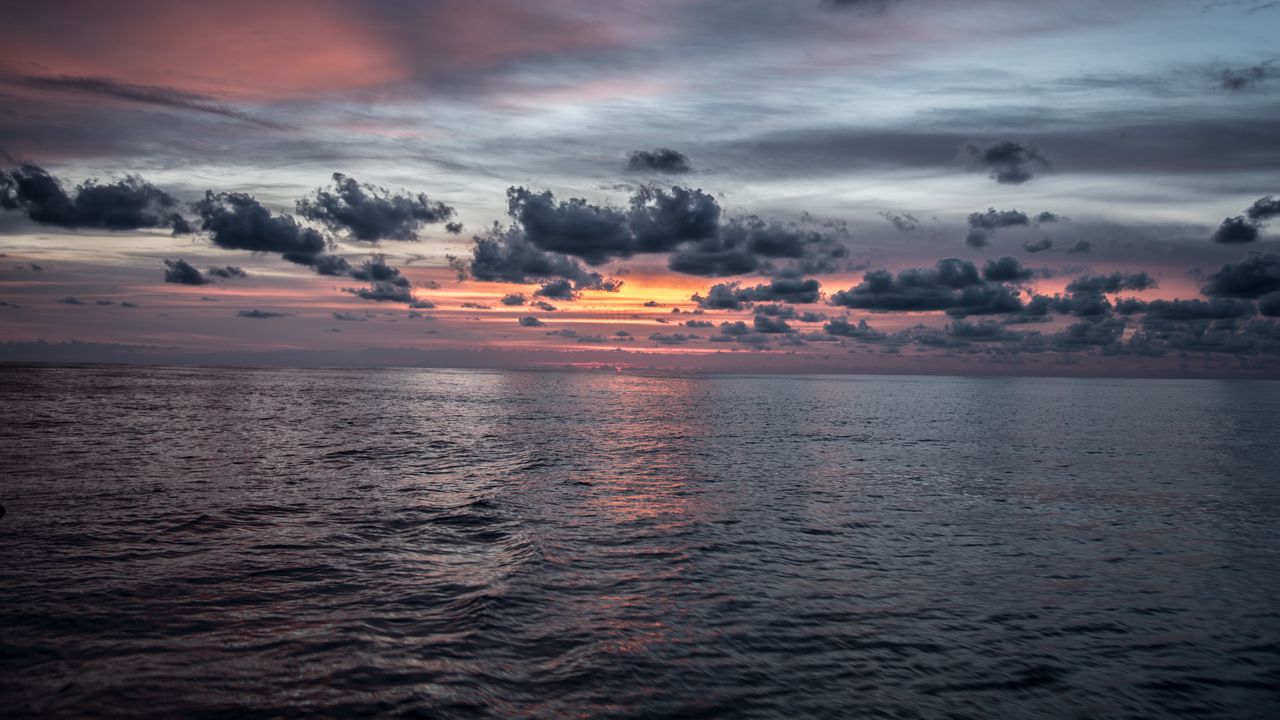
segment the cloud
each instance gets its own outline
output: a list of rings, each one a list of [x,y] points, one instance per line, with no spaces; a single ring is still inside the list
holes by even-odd
[[[557,311],[557,307],[545,301],[530,302],[530,306],[548,312],[553,312]]]
[[[668,269],[688,275],[720,277],[757,273],[763,274],[832,272],[839,269],[848,252],[835,236],[827,232],[798,225],[767,222],[753,215],[723,224],[717,235],[685,244],[668,257]]]
[[[413,304],[415,300],[409,287],[388,281],[374,281],[368,287],[354,288],[342,288],[342,291],[366,300],[381,302],[395,302]]]
[[[845,337],[867,342],[878,342],[883,340],[888,336],[884,333],[876,330],[869,325],[864,317],[856,325],[851,323],[844,317],[837,317],[824,325],[823,330],[826,334],[839,337]]]
[[[675,345],[684,344],[701,338],[701,336],[695,334],[673,333],[668,334],[664,333],[653,333],[648,336],[650,340],[665,345]]]
[[[669,252],[684,243],[704,240],[715,237],[720,231],[721,209],[714,198],[701,190],[674,186],[668,190],[652,187],[644,187],[635,192],[631,198],[627,221],[635,243],[634,252],[652,253]]]
[[[795,332],[784,319],[762,314],[756,314],[753,320],[753,328],[755,332],[770,334],[781,334]]]
[[[1030,281],[1034,276],[1034,272],[1030,269],[1023,267],[1017,259],[1009,256],[1005,256],[995,260],[989,260],[983,267],[982,274],[985,279],[994,282],[1012,282],[1016,283]]]
[[[852,11],[867,14],[877,14],[885,12],[890,7],[901,0],[821,0],[820,7],[829,11]]]
[[[134,174],[108,184],[90,179],[76,187],[73,195],[67,195],[58,180],[39,166],[32,163],[24,163],[16,168],[0,170],[0,210],[21,211],[34,222],[70,229],[85,228],[124,231],[146,228],[173,228],[176,235],[190,227],[173,209],[178,204],[175,199]]]
[[[323,254],[329,245],[324,236],[314,229],[301,226],[290,214],[274,215],[249,194],[235,192],[215,193],[209,190],[202,199],[193,206],[198,217],[200,230],[207,233],[214,244],[223,249],[251,251],[257,253],[280,253],[284,259],[299,264],[329,269],[346,263]],[[335,271],[320,274],[340,274]]]
[[[1224,219],[1211,238],[1213,242],[1221,244],[1245,244],[1257,241],[1260,237],[1260,228],[1258,224],[1247,219],[1243,216],[1235,216]]]
[[[1201,289],[1202,293],[1207,296],[1252,299],[1280,291],[1280,254],[1268,253],[1264,254],[1253,254],[1238,262],[1225,264],[1217,271],[1209,275]]]
[[[1053,240],[1047,237],[1034,242],[1029,240],[1024,242],[1022,246],[1025,251],[1029,253],[1037,253],[1049,250],[1053,247]]]
[[[318,188],[309,196],[297,202],[297,211],[300,216],[321,223],[334,232],[345,232],[354,240],[377,243],[382,240],[415,241],[419,238],[417,232],[422,225],[445,222],[454,215],[455,209],[441,202],[432,200],[425,194],[404,192],[393,194],[387,189],[361,183],[340,173],[334,173],[332,188]]]
[[[917,218],[911,214],[906,212],[898,213],[892,213],[888,211],[883,211],[878,214],[900,231],[903,232],[912,232],[918,228],[919,222]]]
[[[1028,227],[1033,224],[1032,220],[1026,213],[1016,210],[998,210],[990,207],[987,211],[970,213],[967,217],[967,223],[970,231],[966,237],[966,244],[975,248],[988,246],[990,234],[1002,228],[1017,227]],[[1058,220],[1058,216],[1048,213],[1042,213],[1037,217],[1052,216],[1051,222]]]
[[[1092,242],[1085,240],[1078,240],[1072,247],[1067,250],[1068,254],[1081,254],[1090,253],[1092,250]]]
[[[1269,195],[1255,201],[1246,211],[1248,218],[1256,222],[1263,222],[1280,216],[1280,200],[1273,196]]]
[[[386,263],[385,256],[381,254],[376,254],[363,263],[350,269],[348,274],[354,279],[376,283],[386,283],[401,288],[410,288],[412,284],[408,278],[402,275],[399,269]]]
[[[1265,62],[1257,65],[1240,68],[1221,68],[1215,74],[1218,84],[1222,89],[1230,91],[1241,91],[1255,88],[1269,78],[1274,77],[1276,73],[1273,62]]]
[[[368,314],[361,314],[346,312],[338,312],[336,311],[332,313],[333,319],[338,321],[357,322],[366,322],[369,318]]]
[[[594,266],[640,254],[668,253],[668,269],[685,274],[716,277],[749,274],[814,273],[838,270],[848,253],[835,233],[798,224],[769,222],[752,215],[724,222],[716,199],[699,189],[642,187],[633,194],[626,211],[576,198],[558,202],[550,191],[536,193],[522,187],[509,187],[507,194],[512,225],[505,229],[495,226],[488,234],[477,238],[470,264],[459,262],[455,267],[477,279],[501,279],[511,282],[562,278],[574,281],[576,289],[605,289],[598,274],[590,280],[578,261]],[[520,269],[542,266],[537,273]]]
[[[1254,303],[1244,300],[1229,298],[1214,298],[1208,301],[1196,299],[1188,300],[1175,299],[1171,300],[1154,300],[1146,303],[1142,309],[1145,314],[1143,324],[1154,324],[1160,321],[1173,321],[1178,322],[1219,320],[1249,317],[1256,313]]]
[[[702,320],[693,319],[683,322],[684,326],[691,328],[711,328],[715,326],[714,322]]]
[[[279,124],[259,119],[217,103],[207,96],[158,86],[126,83],[103,77],[58,75],[54,76],[30,76],[21,78],[17,81],[30,88],[81,93],[216,115],[241,120],[270,129],[284,129]]]
[[[206,273],[211,276],[223,279],[242,279],[248,277],[248,273],[239,267],[227,265],[228,266],[218,266],[207,268]]]
[[[1127,290],[1140,291],[1158,287],[1157,281],[1146,272],[1130,273],[1122,273],[1118,271],[1109,274],[1101,275],[1083,275],[1074,279],[1067,285],[1066,290],[1070,293],[1105,293],[1112,294]]]
[[[852,288],[835,293],[830,300],[831,305],[875,312],[911,311],[944,311],[951,316],[962,317],[973,314],[993,314],[1018,312],[1024,307],[1016,292],[1001,284],[981,280],[976,266],[968,261],[951,258],[938,261],[934,268],[910,269],[899,272],[896,276],[884,269],[865,272],[863,282]]]
[[[253,309],[249,310],[241,310],[236,313],[236,316],[245,318],[258,319],[267,319],[285,317],[289,315],[289,313],[276,312],[272,311],[266,311],[258,309]]]
[[[579,298],[579,293],[575,288],[573,283],[566,279],[557,279],[544,284],[533,294],[537,296],[567,301],[571,301]]]
[[[989,177],[1001,184],[1021,184],[1032,180],[1035,176],[1034,170],[1038,171],[1049,167],[1049,161],[1034,144],[1020,142],[1009,140],[1002,140],[993,143],[982,145],[971,142],[965,143],[961,149],[969,158],[972,166],[976,169],[987,171]]]
[[[1028,226],[1032,223],[1026,213],[1016,210],[1007,210],[999,211],[990,207],[987,211],[971,213],[967,216],[967,221],[970,228],[988,230],[994,230],[1002,228],[1020,226]]]
[[[547,252],[530,243],[522,231],[514,227],[503,229],[496,224],[487,234],[475,236],[470,260],[450,258],[450,265],[463,277],[468,276],[479,281],[527,284],[565,280],[571,283],[576,290],[591,289],[613,291],[622,285],[618,281],[604,278],[600,273],[587,270],[575,259],[561,253]]]
[[[211,281],[197,269],[182,259],[174,260],[165,259],[164,282],[195,286],[207,284]]]
[[[628,153],[628,170],[632,172],[653,172],[671,174],[689,173],[692,169],[688,157],[678,151],[668,148],[659,148],[654,150],[639,150]]]
[[[557,203],[551,191],[535,193],[522,187],[512,187],[507,190],[508,212],[523,231],[526,239],[537,248],[579,258],[591,265],[598,265],[613,259],[630,257],[636,250],[634,239],[627,225],[627,217],[622,211],[592,204],[581,198],[573,198]]]
[[[75,305],[85,305],[85,302],[73,296],[67,296],[63,298],[56,301],[60,304]]]
[[[757,302],[781,302],[799,304],[816,303],[820,298],[820,283],[815,279],[791,278],[783,277],[773,279],[770,283],[747,287],[740,287],[738,283],[722,283],[711,286],[706,296],[695,294],[690,298],[702,309],[715,309],[738,310]]]
[[[500,303],[506,306],[521,306],[525,304],[526,298],[523,294],[517,293],[511,293],[513,294],[508,294],[502,297]]]
[[[518,319],[518,324],[523,327],[540,327],[546,324],[535,316],[525,316]]]

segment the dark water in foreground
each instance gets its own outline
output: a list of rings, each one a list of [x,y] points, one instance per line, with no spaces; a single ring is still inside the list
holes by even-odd
[[[946,717],[963,718],[1280,717],[1280,382],[833,377],[659,378],[550,373],[74,368],[0,370],[0,604],[0,716],[412,716],[442,718],[693,717]]]

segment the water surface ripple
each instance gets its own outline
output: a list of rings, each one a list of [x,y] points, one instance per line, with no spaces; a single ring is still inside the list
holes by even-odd
[[[872,377],[647,377],[580,373],[0,367],[0,571],[0,716],[567,718],[711,717],[1021,718],[1280,718],[1280,442],[1280,382]]]

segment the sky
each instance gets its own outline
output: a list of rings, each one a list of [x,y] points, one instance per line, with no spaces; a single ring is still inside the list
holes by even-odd
[[[0,360],[357,364],[668,369],[761,372],[950,372],[1029,375],[1280,376],[1280,2],[1261,0],[1074,0],[652,0],[642,3],[565,0],[184,2],[0,2]]]

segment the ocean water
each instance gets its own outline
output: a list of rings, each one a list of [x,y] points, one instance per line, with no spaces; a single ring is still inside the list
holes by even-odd
[[[1280,382],[883,377],[650,377],[612,374],[407,370],[358,371],[116,367],[0,367],[0,622],[0,716],[571,718],[1280,718]]]

